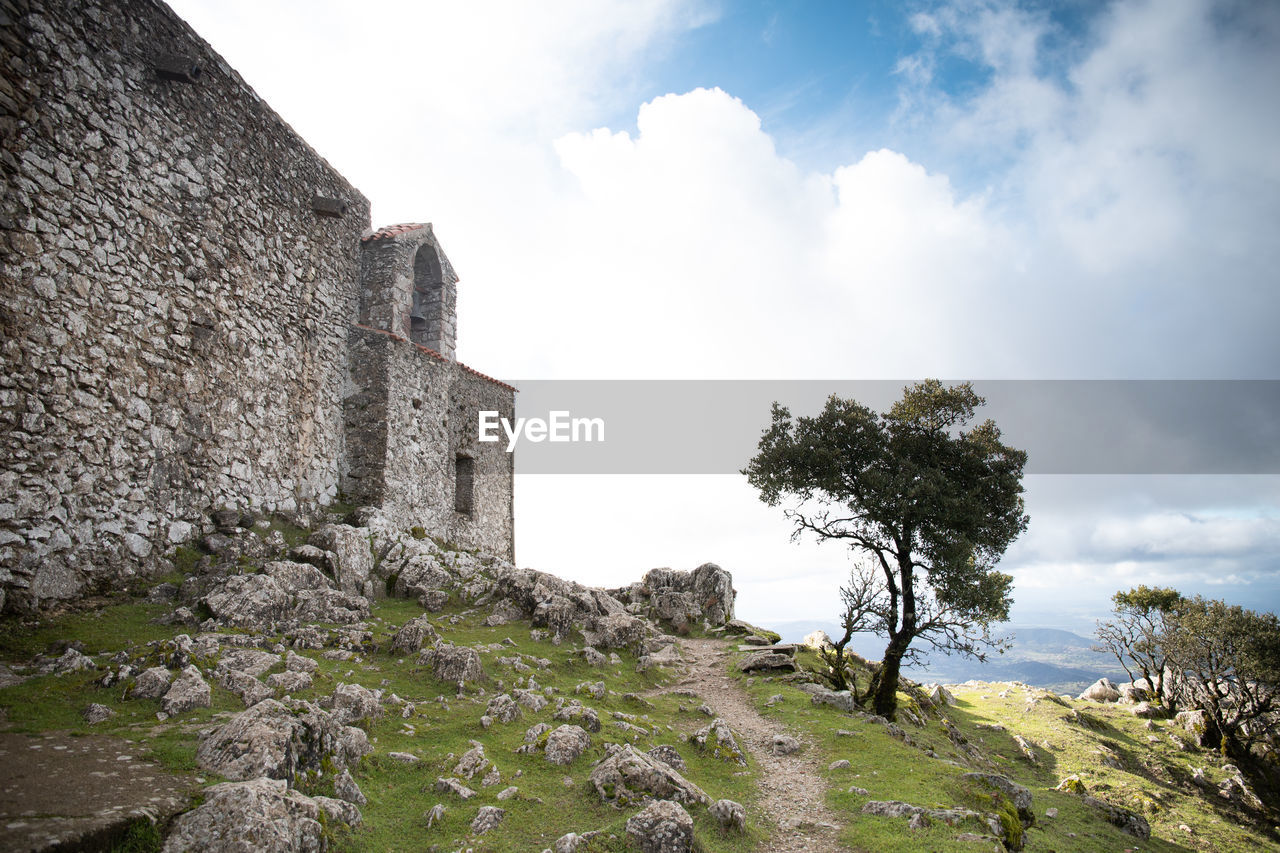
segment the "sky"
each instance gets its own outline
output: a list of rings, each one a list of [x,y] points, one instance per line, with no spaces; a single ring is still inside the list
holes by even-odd
[[[1280,157],[1280,4],[1248,2],[828,2],[664,0],[351,4],[332,0],[172,0],[172,5],[294,128],[372,201],[375,225],[429,220],[460,276],[458,358],[502,380],[867,379],[1027,379],[1279,379]],[[1026,481],[1031,526],[1001,563],[1015,578],[1013,621],[1088,632],[1116,589],[1153,582],[1274,611],[1280,603],[1280,476],[1205,472],[1194,475],[1032,475]],[[713,560],[733,572],[744,619],[829,621],[850,559],[839,547],[793,542],[779,510],[762,505],[739,475],[517,475],[517,561],[595,585],[623,585],[653,566],[688,568]],[[688,431],[715,432],[714,417],[687,425]]]

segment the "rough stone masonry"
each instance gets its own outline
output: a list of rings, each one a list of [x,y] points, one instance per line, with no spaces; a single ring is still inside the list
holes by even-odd
[[[0,247],[0,610],[25,612],[102,590],[154,568],[161,553],[212,531],[212,510],[311,515],[340,497],[380,507],[400,524],[507,557],[513,556],[512,457],[496,445],[476,443],[474,425],[480,407],[514,415],[514,390],[455,361],[457,278],[428,224],[370,230],[368,201],[285,124],[206,43],[159,0],[0,0]]]

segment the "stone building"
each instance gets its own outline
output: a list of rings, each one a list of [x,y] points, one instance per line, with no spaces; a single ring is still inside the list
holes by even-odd
[[[211,511],[226,508],[309,517],[339,499],[379,506],[400,524],[508,557],[513,555],[512,458],[501,445],[476,443],[477,411],[490,408],[513,418],[514,390],[455,361],[457,277],[428,224],[371,230],[368,202],[254,93],[223,59],[159,0],[0,0],[0,252],[0,609],[23,611],[108,588],[153,566],[158,556],[209,531]]]

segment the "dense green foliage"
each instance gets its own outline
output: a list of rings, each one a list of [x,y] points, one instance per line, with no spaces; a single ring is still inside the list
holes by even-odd
[[[844,592],[844,636],[839,652],[854,630],[872,630],[887,636],[888,644],[869,694],[878,715],[893,716],[901,663],[919,652],[911,644],[918,638],[937,648],[979,657],[999,642],[990,635],[990,623],[1007,618],[1012,577],[994,570],[1002,554],[1026,526],[1021,481],[1027,454],[1001,443],[1001,432],[991,419],[967,428],[983,401],[968,382],[948,387],[934,379],[910,386],[888,412],[880,415],[861,403],[832,396],[818,416],[794,418],[786,408],[774,403],[770,428],[762,435],[757,453],[743,471],[766,504],[777,505],[785,498],[797,504],[787,511],[799,535],[809,531],[821,539],[842,540],[864,558]],[[843,678],[838,660],[834,680]]]

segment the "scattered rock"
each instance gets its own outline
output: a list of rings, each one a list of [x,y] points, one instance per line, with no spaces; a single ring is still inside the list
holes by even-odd
[[[434,787],[435,791],[439,793],[452,794],[458,797],[464,801],[476,796],[476,792],[468,788],[459,780],[455,778],[437,778]]]
[[[598,714],[594,709],[581,705],[577,700],[553,714],[553,720],[579,724],[589,732],[599,732],[601,728]]]
[[[486,714],[501,723],[509,723],[521,718],[521,708],[509,694],[503,693],[490,700],[486,709]]]
[[[788,755],[799,751],[802,747],[802,743],[797,739],[789,735],[780,734],[773,737],[772,748],[773,755]]]
[[[851,763],[846,759],[842,759],[831,762],[828,768],[830,770],[846,769],[851,767]]]
[[[1115,684],[1106,678],[1101,678],[1084,690],[1077,698],[1084,700],[1110,703],[1119,701],[1121,695]]]
[[[476,835],[481,835],[491,830],[499,825],[505,817],[505,810],[494,806],[482,806],[471,825],[471,829]]]
[[[675,748],[669,745],[659,745],[649,750],[646,754],[669,766],[679,772],[684,773],[687,768],[686,763]]]
[[[1062,779],[1055,787],[1055,790],[1080,795],[1086,793],[1087,789],[1085,784],[1078,774],[1072,774]]]
[[[422,652],[418,660],[419,665],[430,666],[435,677],[440,680],[448,682],[473,682],[481,680],[484,676],[480,658],[475,649],[447,644],[441,644]]]
[[[710,799],[705,792],[667,764],[638,751],[629,743],[616,748],[591,771],[590,780],[602,800],[623,806],[638,802],[646,797],[675,800],[684,804],[709,803]]]
[[[741,832],[745,831],[746,823],[746,810],[740,803],[725,799],[720,799],[711,805],[709,812],[717,821],[723,830]]]
[[[424,645],[432,644],[440,637],[434,626],[429,620],[425,614],[408,621],[396,632],[390,644],[389,653],[394,655],[399,653],[412,654],[419,652]]]
[[[706,726],[689,736],[690,743],[705,751],[709,750],[714,758],[734,762],[746,766],[746,759],[729,725],[720,718],[716,718]]]
[[[471,741],[472,748],[463,754],[452,771],[455,775],[469,780],[480,774],[488,772],[493,766],[486,756],[484,746],[477,741]]]
[[[104,705],[97,703],[90,703],[82,712],[82,717],[91,725],[102,722],[115,716],[115,711]]]
[[[1135,813],[1092,796],[1083,795],[1081,799],[1087,805],[1099,812],[1105,820],[1125,832],[1143,840],[1150,839],[1150,827],[1146,819]]]
[[[692,850],[694,829],[692,819],[679,803],[667,800],[657,800],[626,821],[626,835],[629,844],[638,848],[644,853],[687,853]]]
[[[576,725],[565,724],[558,727],[547,735],[545,747],[546,760],[553,764],[564,766],[570,764],[586,750],[591,747],[591,736],[582,728]]]
[[[202,676],[198,668],[190,664],[182,670],[162,698],[162,710],[170,716],[200,707],[211,707],[211,688]]]
[[[150,699],[157,699],[163,696],[168,692],[172,676],[166,667],[156,666],[142,671],[137,677],[133,686],[129,691],[129,696],[133,698]]]
[[[1013,803],[1024,826],[1029,826],[1034,823],[1033,799],[1031,791],[1027,788],[1002,775],[972,772],[963,774],[961,778],[967,781],[975,782],[997,790],[1008,797]]]

